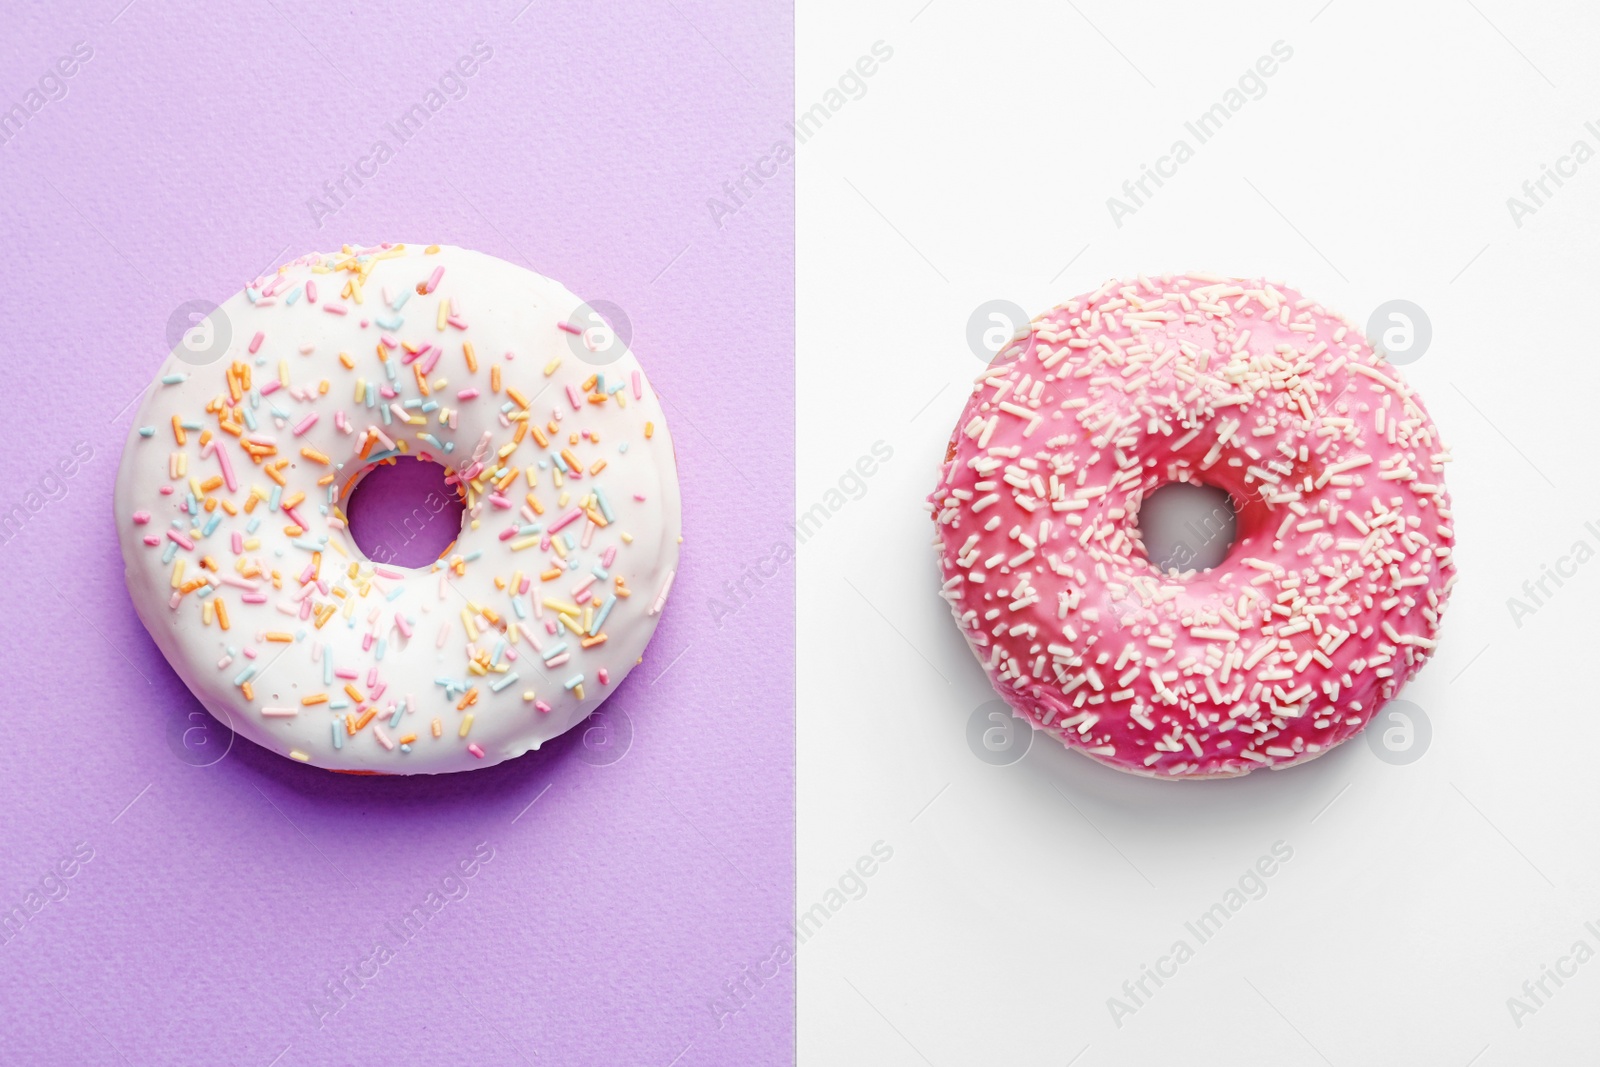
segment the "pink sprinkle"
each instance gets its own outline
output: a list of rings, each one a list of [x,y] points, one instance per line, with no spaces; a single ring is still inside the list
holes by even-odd
[[[468,751],[472,753],[476,758],[483,759],[485,756],[484,751],[475,743],[473,743],[468,745]]]
[[[602,555],[602,567],[608,569],[611,567],[616,555],[617,547],[613,545],[608,547]]]
[[[580,335],[582,331],[576,326],[567,322],[559,322],[558,328],[571,334]]]
[[[147,511],[141,510],[133,513],[132,520],[135,524],[142,525],[149,523],[151,519],[151,514]]]
[[[247,350],[252,354],[256,354],[263,342],[264,338],[264,332],[258,331],[255,335],[250,344]]]
[[[243,602],[250,603],[267,603],[267,597],[265,593],[259,592],[241,594],[240,598]]]
[[[384,729],[381,723],[374,722],[374,735],[381,745],[387,750],[392,750],[394,747],[394,742]]]
[[[175,590],[172,594],[169,600],[169,608],[173,611],[177,611],[180,605],[182,594]]]
[[[387,683],[381,683],[372,688],[369,699],[374,702],[380,697],[387,687]]]
[[[252,647],[247,647],[242,651],[246,658],[253,659],[257,658],[258,654],[257,650]]]
[[[538,711],[542,713],[548,713],[552,710],[550,705],[541,700],[535,700],[535,706]]]
[[[378,675],[378,670],[376,666],[372,666],[369,670],[366,683],[369,688],[373,686],[377,683]]]
[[[601,685],[608,685],[609,681],[609,675],[606,668],[600,668],[598,671],[598,678]]]
[[[446,322],[450,325],[460,330],[466,330],[468,327],[467,323],[457,315],[452,315],[447,317]]]
[[[363,640],[362,645],[363,651],[370,651],[374,641],[373,635],[370,632],[363,635]]]
[[[281,388],[281,383],[276,379],[271,379],[262,385],[259,391],[264,396],[273,394]]]
[[[637,492],[633,494],[635,499],[638,501],[645,501],[645,495]]]
[[[159,492],[163,495],[172,495],[175,491],[175,487],[169,484],[160,486]]]
[[[637,370],[633,370],[631,377],[632,389],[636,399],[642,399],[642,388],[641,373]]]
[[[477,397],[481,393],[477,387],[467,388],[468,389],[459,390],[457,394],[458,400],[469,400]]]
[[[305,416],[300,422],[295,425],[292,429],[293,434],[298,436],[303,434],[313,426],[318,420],[319,416],[317,412],[313,411]]]
[[[382,565],[375,565],[374,571],[381,576],[394,579],[400,579],[406,577],[403,573],[392,568]]]
[[[323,305],[324,312],[340,315],[347,315],[348,311],[344,306],[336,304]]]
[[[226,485],[230,492],[236,491],[238,484],[226,448],[219,446],[214,450]]]
[[[397,339],[389,334],[385,333],[380,335],[380,342],[387,347],[391,349],[399,347],[399,343]],[[405,359],[404,362],[408,362],[412,359],[417,358],[408,353],[409,358]]]
[[[305,286],[306,296],[309,303],[316,304],[317,296],[317,290],[315,282],[308,280]]]
[[[437,346],[432,346],[422,363],[422,372],[424,375],[431,374],[438,361],[443,354],[443,350]]]
[[[425,294],[431,294],[436,288],[444,272],[443,266],[439,266],[435,268],[427,282],[423,283],[422,292]]]
[[[409,639],[412,635],[413,630],[403,614],[397,614],[395,617],[395,624],[403,636]]]
[[[581,394],[574,385],[568,384],[566,387],[566,391],[574,411],[581,410]]]
[[[156,546],[161,543],[161,539],[159,535],[155,534],[148,534],[143,538],[144,544],[151,546]]]
[[[520,584],[518,592],[525,595],[531,587],[531,578],[524,576]]]
[[[177,532],[178,531],[170,529],[166,532],[168,538],[182,547],[186,550],[193,550],[194,546],[193,541],[186,536]]]
[[[561,517],[553,522],[548,529],[548,533],[554,533],[559,531],[583,515],[581,508],[574,507]]]
[[[231,543],[232,551],[237,555],[242,553],[243,549],[243,537],[241,531],[235,530],[231,532]]]

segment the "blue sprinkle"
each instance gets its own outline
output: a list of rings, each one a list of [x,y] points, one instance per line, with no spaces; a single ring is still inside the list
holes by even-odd
[[[474,562],[482,556],[482,550],[475,550],[462,557],[465,562]]]
[[[333,673],[334,669],[331,654],[324,650],[323,659],[324,668],[323,675],[324,685],[332,686],[334,674]]]
[[[331,710],[341,710],[350,707],[350,701],[342,697],[331,699],[326,706]]]
[[[254,414],[250,407],[241,408],[247,428],[253,431],[258,430],[258,424]]]
[[[302,295],[303,291],[302,287],[297,287],[291,291],[285,299],[285,304],[291,306],[297,302]]]
[[[233,683],[236,686],[241,686],[255,676],[258,668],[254,665],[249,665],[234,678]]]
[[[583,683],[584,679],[584,675],[580,673],[574,676],[563,683],[565,689],[570,690]]]
[[[375,655],[376,660],[381,661],[384,657],[387,645],[387,638],[380,638],[376,644]]]
[[[429,400],[421,405],[421,412],[430,413],[438,409],[440,406],[438,402],[434,400]]]
[[[518,681],[519,675],[515,672],[511,672],[490,684],[491,691],[498,692],[513,684]]]
[[[278,485],[274,484],[268,499],[268,505],[269,511],[277,512],[282,496],[282,487]]]
[[[138,431],[141,437],[149,438],[153,436],[155,432],[155,428],[152,426],[147,426],[145,427],[140,427]]]
[[[176,543],[169,540],[164,549],[161,557],[163,564],[167,564],[171,562],[177,550],[178,546]]]
[[[197,592],[197,596],[202,599],[203,599],[209,596],[214,592],[214,587],[207,585],[203,585]]]
[[[262,521],[261,516],[254,516],[246,523],[246,531],[251,534],[257,532]]]
[[[541,653],[542,658],[547,662],[568,650],[569,646],[564,642],[558,642],[557,644]]]
[[[614,514],[604,493],[597,485],[593,490],[596,500],[600,507],[601,513],[608,523],[615,521]]]
[[[202,423],[197,420],[191,419],[180,420],[180,426],[186,430],[198,432],[203,429]]]
[[[223,514],[220,510],[212,514],[202,529],[202,537],[209,537],[215,530],[222,520]]]
[[[405,705],[399,702],[396,707],[395,711],[390,720],[389,725],[393,728],[398,728],[405,711]]]
[[[404,320],[399,316],[393,314],[375,317],[374,322],[379,326],[385,329],[392,330],[398,330],[403,324]]]
[[[342,724],[337,721],[331,721],[330,726],[333,746],[337,751],[343,748],[343,739],[341,730]]]
[[[180,384],[187,380],[188,375],[184,373],[170,373],[161,377],[161,382],[165,385],[171,385]]]
[[[521,598],[513,597],[512,602],[513,610],[519,619],[525,619],[527,616],[527,611]]]
[[[593,620],[588,632],[591,637],[597,635],[614,606],[616,601],[616,596],[609,596]]]
[[[411,295],[414,290],[408,289],[403,289],[395,300],[391,302],[391,307],[397,312],[403,307]]]

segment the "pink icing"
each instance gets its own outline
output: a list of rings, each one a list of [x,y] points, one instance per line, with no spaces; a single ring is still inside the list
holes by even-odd
[[[1107,284],[1034,320],[975,382],[931,501],[942,551],[943,593],[976,656],[1011,707],[1064,743],[1118,769],[1165,777],[1227,776],[1303,762],[1354,736],[1430,656],[1454,576],[1450,506],[1441,471],[1449,457],[1421,401],[1352,324],[1282,285],[1190,274]],[[1161,484],[1194,481],[1230,492],[1238,512],[1237,539],[1222,564],[1208,571],[1163,574],[1147,559],[1136,525],[1140,502]]]

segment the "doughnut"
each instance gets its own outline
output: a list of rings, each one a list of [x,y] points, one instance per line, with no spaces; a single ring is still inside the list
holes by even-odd
[[[1280,283],[1192,274],[1118,281],[1058,306],[1020,329],[974,383],[929,501],[940,557],[942,592],[970,648],[1015,714],[1079,752],[1118,770],[1164,778],[1226,777],[1305,763],[1356,735],[1429,657],[1455,577],[1451,509],[1442,474],[1449,455],[1419,397],[1351,323]],[[1146,554],[1137,523],[1142,500],[1174,481],[1225,490],[1237,515],[1237,536],[1223,562],[1208,570],[1159,571]]]
[[[248,740],[298,761],[337,771],[396,774],[449,772],[489,766],[522,754],[580,723],[622,683],[656,629],[678,566],[681,519],[675,457],[660,402],[631,352],[562,284],[490,256],[455,247],[384,244],[302,256],[249,284],[183,337],[151,384],[127,437],[116,481],[114,507],[128,589],[140,619],[173,669],[214,717]],[[365,475],[403,457],[436,463],[465,508],[459,535],[434,563],[411,569],[369,559],[351,537],[344,506]]]

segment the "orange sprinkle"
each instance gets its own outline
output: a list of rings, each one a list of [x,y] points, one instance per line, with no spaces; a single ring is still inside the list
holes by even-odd
[[[529,407],[529,403],[522,393],[514,387],[508,387],[506,391],[508,396],[522,409],[525,410]]]
[[[580,643],[582,648],[590,648],[604,643],[607,639],[606,635],[602,633],[595,636],[583,639]]]
[[[323,465],[328,465],[331,461],[328,456],[319,451],[308,446],[302,446],[300,453],[303,457]]]
[[[536,425],[529,424],[530,429],[537,444],[542,448],[548,447],[549,443],[549,439],[541,429]]]
[[[354,370],[354,359],[346,352],[341,351],[339,354],[339,360],[348,370]]]
[[[326,703],[329,699],[326,693],[319,693],[303,697],[301,702],[303,706],[313,706]]]
[[[497,364],[491,367],[490,380],[491,392],[498,394],[501,389],[501,367]]]
[[[253,685],[249,682],[244,682],[241,687],[242,694],[247,701],[254,701],[254,692]]]
[[[478,691],[475,686],[468,689],[466,693],[456,706],[456,710],[462,710],[477,703],[478,697]]]
[[[478,366],[474,348],[470,342],[463,343],[463,351],[469,372],[476,373]]]
[[[653,422],[648,420],[645,424],[644,435],[648,439],[653,437]]]
[[[376,716],[377,712],[375,708],[370,707],[355,721],[355,730],[359,731],[365,727]]]
[[[366,702],[366,697],[356,688],[351,684],[348,683],[343,686],[345,692],[354,700],[359,704]]]
[[[220,599],[214,600],[218,623],[221,629],[228,630],[230,626],[225,602]]]
[[[181,446],[186,444],[187,438],[186,432],[180,422],[179,416],[175,414],[171,419],[171,423],[175,438],[177,444]]]
[[[431,732],[434,737],[438,738],[442,736],[442,721],[436,717],[431,721]]]
[[[591,476],[599,474],[606,466],[606,461],[603,459],[598,460],[590,467],[588,472]]]

